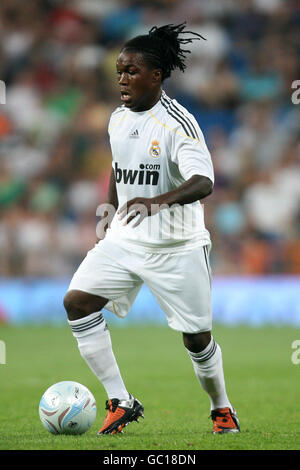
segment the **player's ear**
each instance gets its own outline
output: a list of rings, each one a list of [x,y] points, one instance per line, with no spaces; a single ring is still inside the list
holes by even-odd
[[[162,80],[162,70],[160,69],[153,69],[152,74],[152,79],[154,83],[160,83]]]

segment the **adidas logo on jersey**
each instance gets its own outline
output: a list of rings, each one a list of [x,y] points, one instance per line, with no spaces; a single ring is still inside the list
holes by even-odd
[[[129,135],[130,138],[139,138],[139,134],[137,128],[134,132]]]
[[[123,181],[124,184],[153,185],[158,185],[159,174],[160,164],[139,164],[139,170],[126,169],[122,169],[118,167],[118,163],[116,161],[115,166],[115,179],[117,184]]]

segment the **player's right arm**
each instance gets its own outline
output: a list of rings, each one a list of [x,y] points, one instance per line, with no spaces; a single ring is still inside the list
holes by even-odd
[[[113,205],[115,209],[115,211],[117,211],[118,205],[118,199],[116,185],[114,170],[112,167],[111,173],[109,186],[105,203]]]
[[[100,206],[100,211],[96,212],[100,217],[100,221],[97,225],[97,242],[105,238],[106,231],[109,228],[113,218],[118,208],[118,198],[114,170],[112,167],[109,185],[106,198],[105,203]]]
[[[106,232],[110,226],[113,218],[116,213],[119,204],[116,185],[115,172],[112,166],[110,177],[110,181],[105,202],[99,206],[98,205],[97,214],[100,218],[96,231],[97,231],[97,242],[105,238]],[[118,122],[124,118],[125,107],[118,107],[112,114],[109,121],[108,128],[108,133],[110,137],[111,131],[118,123]]]

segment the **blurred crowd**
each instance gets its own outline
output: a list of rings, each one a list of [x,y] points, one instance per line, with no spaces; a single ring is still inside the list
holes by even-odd
[[[193,43],[184,74],[176,72],[163,84],[166,92],[177,99],[195,115],[204,133],[214,162],[216,181],[214,192],[205,202],[206,224],[211,233],[213,244],[211,261],[214,273],[220,275],[254,275],[289,273],[300,273],[300,105],[292,101],[292,83],[300,77],[299,62],[300,46],[300,7],[298,1],[280,0],[48,0],[0,0],[0,78],[6,85],[6,104],[0,104],[0,277],[71,276],[86,253],[96,242],[96,208],[105,199],[111,167],[111,158],[107,130],[110,113],[120,103],[116,83],[115,60],[124,41],[138,34],[146,33],[152,26],[187,21],[188,30],[198,32],[207,39]]]

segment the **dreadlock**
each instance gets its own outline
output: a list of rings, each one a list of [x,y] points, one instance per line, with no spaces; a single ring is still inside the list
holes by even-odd
[[[158,68],[162,70],[162,81],[169,77],[170,77],[172,70],[178,69],[184,72],[186,68],[185,62],[186,54],[191,52],[190,50],[186,50],[181,48],[182,45],[190,43],[194,40],[206,39],[199,34],[189,31],[184,31],[186,23],[184,23],[177,25],[170,24],[160,27],[153,26],[147,35],[140,35],[126,42],[121,51],[131,51],[143,53],[144,61],[155,68]],[[194,36],[186,38],[179,36],[185,34],[190,34]]]

